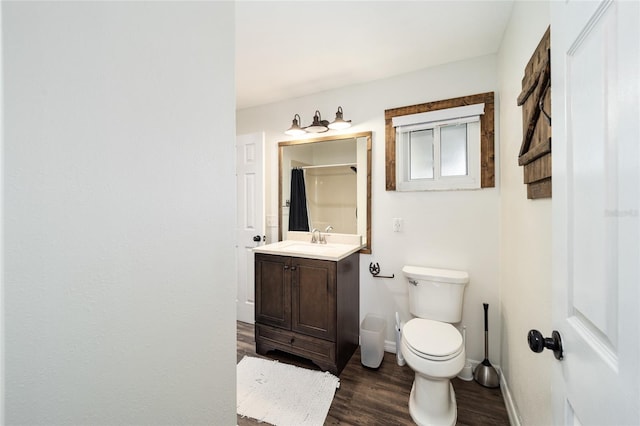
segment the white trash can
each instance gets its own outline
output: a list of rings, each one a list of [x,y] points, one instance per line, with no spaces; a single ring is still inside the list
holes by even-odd
[[[386,331],[386,321],[382,316],[371,314],[367,314],[361,324],[360,336],[361,344],[361,363],[365,366],[371,368],[378,368],[381,364],[384,354],[384,343]]]

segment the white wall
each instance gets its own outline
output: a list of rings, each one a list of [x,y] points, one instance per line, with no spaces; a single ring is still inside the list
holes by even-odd
[[[500,287],[502,319],[501,367],[523,425],[538,425],[551,424],[550,373],[554,358],[547,353],[535,354],[529,350],[526,339],[527,332],[533,328],[540,329],[546,336],[551,334],[551,199],[527,200],[522,167],[518,166],[517,159],[522,140],[522,109],[516,105],[516,100],[521,91],[521,81],[524,74],[524,68],[549,24],[549,4],[545,2],[515,2],[511,18],[500,49],[498,59],[500,79],[501,189],[501,228]]]
[[[233,159],[234,121],[234,10],[231,2],[42,2],[2,3],[4,80],[4,259],[5,384],[6,424],[235,424],[235,290],[233,226],[235,201]]]
[[[266,133],[266,159],[267,215],[277,216],[277,142],[292,139],[283,133],[289,126],[294,113],[300,114],[304,125],[310,123],[314,110],[319,109],[325,118],[331,120],[339,105],[343,107],[346,119],[352,119],[354,127],[334,134],[373,131],[372,163],[372,235],[373,251],[371,255],[360,255],[361,318],[370,312],[384,315],[388,320],[387,341],[394,342],[394,312],[399,311],[404,320],[409,319],[406,283],[401,272],[403,265],[408,264],[466,270],[470,275],[471,281],[466,291],[462,324],[467,326],[468,358],[482,360],[484,355],[482,314],[482,302],[490,303],[490,353],[492,362],[499,363],[500,324],[498,299],[499,193],[497,188],[469,191],[433,192],[389,192],[385,190],[385,154],[384,113],[385,109],[498,90],[496,56],[487,56],[437,67],[397,77],[263,106],[237,111],[237,130],[239,134],[261,131]],[[369,262],[380,263],[381,275],[396,274],[394,279],[373,278],[368,270]],[[392,219],[396,217],[403,218],[403,230],[399,234],[392,231]],[[268,238],[272,242],[277,236],[277,229],[268,229]],[[496,137],[496,150],[500,138]]]

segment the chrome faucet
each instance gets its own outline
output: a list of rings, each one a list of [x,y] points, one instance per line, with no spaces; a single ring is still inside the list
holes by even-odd
[[[327,244],[327,243],[325,235],[326,234],[320,233],[320,237],[319,242],[321,244]],[[330,225],[326,227],[325,232],[326,233],[328,233],[334,228]]]
[[[318,229],[314,228],[313,228],[312,232],[311,230],[312,236],[311,243],[320,243],[320,239],[322,238],[322,235]],[[316,238],[316,234],[315,236],[316,231],[318,234],[318,238]]]

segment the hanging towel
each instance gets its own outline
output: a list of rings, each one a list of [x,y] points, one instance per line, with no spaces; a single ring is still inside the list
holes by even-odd
[[[303,169],[294,168],[291,172],[291,185],[290,200],[289,223],[289,231],[309,231],[307,206],[305,185]]]

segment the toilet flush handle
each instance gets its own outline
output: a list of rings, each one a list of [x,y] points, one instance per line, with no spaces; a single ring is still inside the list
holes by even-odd
[[[409,279],[409,281],[408,279],[409,283],[415,286],[417,286],[418,285],[418,281],[416,280]]]

